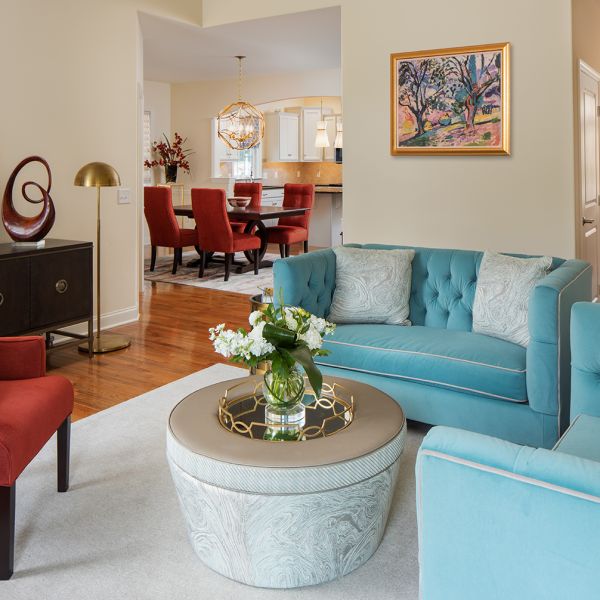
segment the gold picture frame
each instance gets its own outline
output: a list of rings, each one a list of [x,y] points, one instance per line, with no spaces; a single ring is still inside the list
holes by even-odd
[[[510,155],[510,43],[501,43],[390,54],[390,99],[391,109],[390,132],[391,155]]]

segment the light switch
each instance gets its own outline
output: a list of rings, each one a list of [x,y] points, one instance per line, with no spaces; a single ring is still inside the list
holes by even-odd
[[[118,188],[117,193],[118,204],[129,204],[130,202],[130,189],[128,188]]]

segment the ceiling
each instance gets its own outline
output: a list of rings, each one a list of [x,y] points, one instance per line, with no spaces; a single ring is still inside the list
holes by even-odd
[[[341,64],[341,16],[339,7],[323,9],[204,28],[140,12],[140,20],[144,43],[144,78],[149,80],[173,82],[225,79],[237,78],[237,66],[234,55],[245,55],[244,68],[245,75],[254,76],[305,71],[317,69],[339,68]]]

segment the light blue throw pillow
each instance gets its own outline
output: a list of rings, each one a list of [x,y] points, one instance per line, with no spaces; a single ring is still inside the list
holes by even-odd
[[[527,347],[530,338],[528,326],[528,307],[531,294],[535,286],[548,272],[552,263],[552,257],[528,258],[521,258],[509,256],[494,252],[486,251],[483,256],[478,276],[473,309],[473,331],[512,342]]]
[[[409,249],[381,250],[344,247],[333,248],[336,256],[336,285],[328,318],[334,323],[383,323],[401,325],[409,325],[409,303],[411,288],[412,262],[416,251]]]

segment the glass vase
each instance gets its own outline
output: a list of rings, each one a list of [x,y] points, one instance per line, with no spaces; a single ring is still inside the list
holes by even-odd
[[[165,165],[165,177],[166,183],[175,183],[177,179],[177,172],[178,168],[177,165]]]
[[[263,393],[266,401],[265,414],[265,422],[267,426],[264,436],[264,440],[281,441],[294,441],[300,438],[305,421],[305,407],[303,403],[305,388],[304,376],[295,368],[284,375],[276,375],[270,369],[265,373],[263,381]]]

